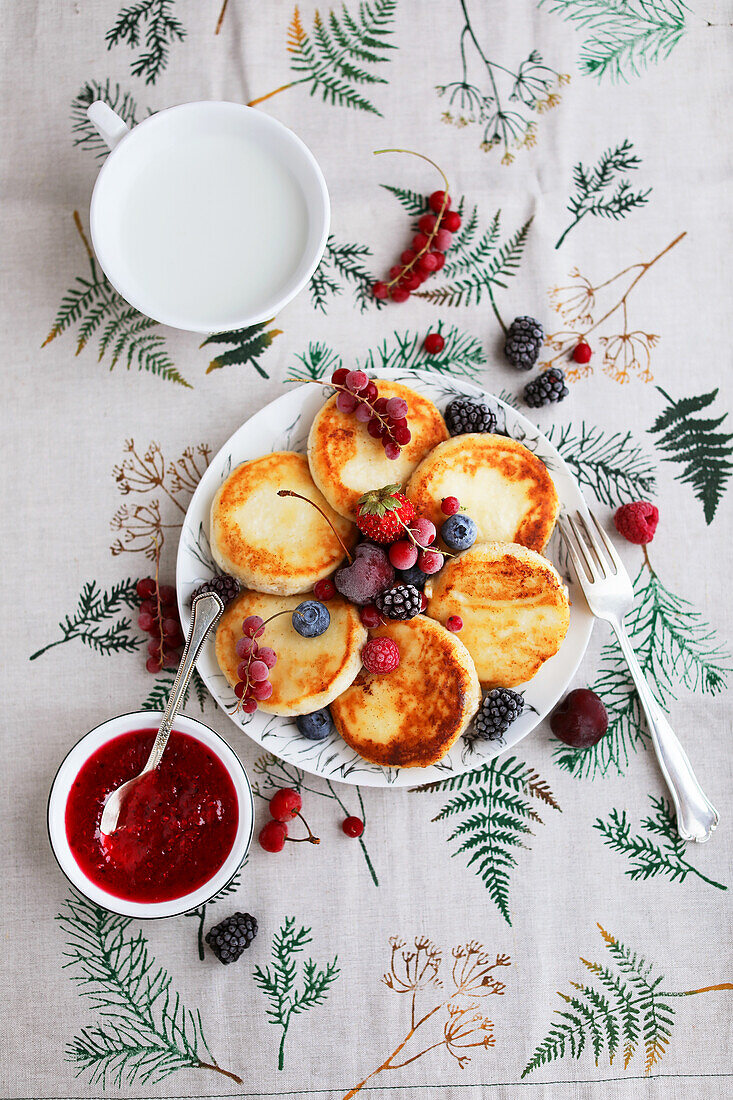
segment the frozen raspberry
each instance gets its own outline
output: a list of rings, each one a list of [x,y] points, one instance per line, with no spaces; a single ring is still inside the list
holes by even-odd
[[[389,673],[398,667],[400,659],[398,646],[393,640],[385,637],[370,638],[363,648],[361,654],[363,667],[370,673]]]
[[[659,512],[657,507],[649,502],[640,501],[626,504],[619,508],[614,516],[614,523],[619,533],[631,543],[643,545],[652,541],[656,530],[659,518]]]

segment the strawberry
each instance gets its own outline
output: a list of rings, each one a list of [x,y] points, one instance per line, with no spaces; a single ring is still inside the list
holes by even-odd
[[[357,506],[356,523],[362,533],[372,541],[384,544],[393,543],[404,535],[405,527],[411,523],[416,514],[413,505],[399,490],[399,485],[394,484],[365,493],[359,500]]]

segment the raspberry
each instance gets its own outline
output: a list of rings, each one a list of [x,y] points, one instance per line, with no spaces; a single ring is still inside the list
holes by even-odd
[[[573,352],[573,357],[574,361],[580,364],[585,364],[589,362],[592,355],[592,351],[589,345],[582,340],[575,348]]]
[[[424,346],[426,353],[432,355],[440,353],[445,348],[445,341],[443,337],[440,333],[433,333],[431,332],[426,335],[424,342]]]
[[[300,811],[302,807],[302,800],[300,794],[295,790],[291,788],[282,788],[275,793],[269,803],[269,807],[272,818],[281,822],[286,822],[296,816]]]
[[[369,639],[362,650],[361,657],[364,668],[370,673],[389,673],[398,667],[400,659],[398,646],[392,639],[383,637]]]
[[[448,496],[441,501],[441,510],[445,515],[450,516],[456,514],[460,509],[460,503],[457,497],[453,496]]]
[[[659,514],[658,507],[648,502],[640,501],[626,504],[619,508],[614,516],[614,523],[619,533],[630,542],[639,545],[644,545],[652,541],[658,524]]]
[[[357,838],[361,836],[364,831],[364,824],[362,820],[354,816],[349,816],[343,821],[342,826],[343,832],[348,836],[352,838]]]

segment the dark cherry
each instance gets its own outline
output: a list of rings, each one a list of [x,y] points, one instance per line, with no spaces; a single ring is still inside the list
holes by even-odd
[[[565,743],[575,748],[587,748],[599,742],[608,729],[608,715],[605,707],[598,695],[589,689],[580,688],[570,692],[550,716],[550,726],[555,736]]]

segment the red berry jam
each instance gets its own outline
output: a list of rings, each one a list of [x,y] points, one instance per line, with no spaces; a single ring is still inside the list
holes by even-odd
[[[103,842],[99,827],[106,796],[124,782],[142,771],[158,730],[143,729],[120,735],[101,746],[84,764],[71,787],[66,807],[65,824],[69,846],[80,868],[91,881],[115,896],[137,902],[155,903],[173,900],[199,888],[216,874],[230,854],[238,828],[239,810],[235,787],[221,760],[203,743],[178,731],[172,732],[159,768],[147,774],[131,792],[122,809],[117,830]]]

